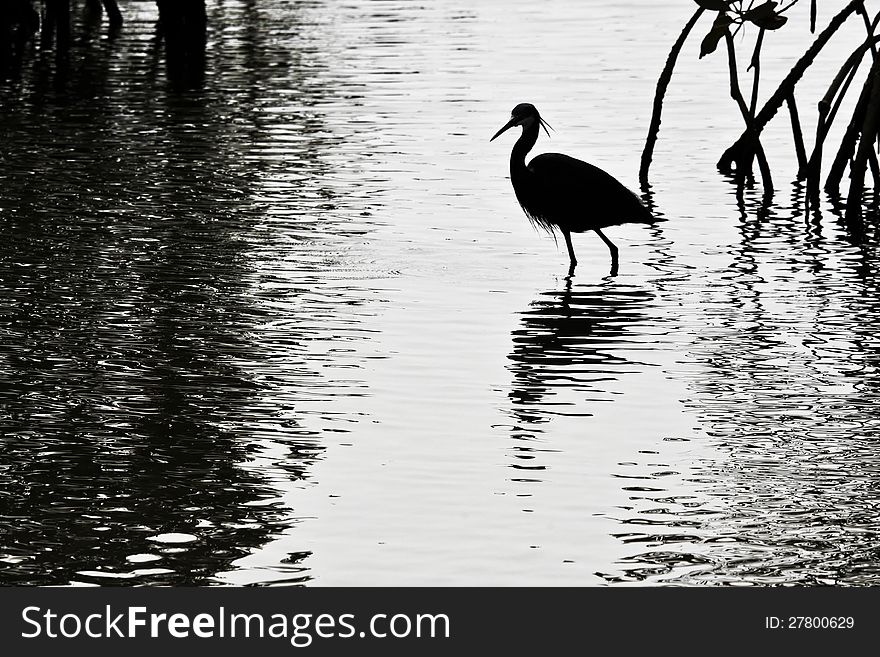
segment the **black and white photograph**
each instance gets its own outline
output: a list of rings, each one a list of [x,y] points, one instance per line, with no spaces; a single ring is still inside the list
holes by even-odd
[[[646,606],[667,614],[679,602],[705,612],[709,600],[788,600],[778,607],[735,601],[724,633],[845,643],[873,622],[862,596],[880,582],[880,0],[1,0],[0,5],[0,585],[3,635],[53,651],[131,650],[153,637],[252,648],[268,655],[321,645],[339,655],[406,645],[408,655],[468,647],[480,606],[508,619],[485,630],[509,655],[547,629],[527,615]],[[158,595],[169,604],[186,593],[290,602],[300,610],[246,611],[204,597],[187,612],[125,596]],[[370,599],[390,595],[375,613],[346,613],[345,601]],[[853,604],[810,604],[822,592]],[[631,611],[626,630],[638,637],[641,612]]]

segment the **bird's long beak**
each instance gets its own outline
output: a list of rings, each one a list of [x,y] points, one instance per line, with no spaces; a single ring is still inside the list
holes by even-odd
[[[512,118],[490,139],[490,143],[492,141],[507,130],[517,125],[519,121],[515,118]]]

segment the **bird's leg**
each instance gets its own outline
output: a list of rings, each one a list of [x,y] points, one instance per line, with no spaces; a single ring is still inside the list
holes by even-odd
[[[612,277],[616,275],[618,271],[618,249],[598,228],[594,229],[597,234],[605,243],[609,248],[612,262],[611,273]]]
[[[577,264],[577,259],[576,259],[569,231],[562,231],[565,239],[566,244],[570,258],[571,266],[571,272]]]

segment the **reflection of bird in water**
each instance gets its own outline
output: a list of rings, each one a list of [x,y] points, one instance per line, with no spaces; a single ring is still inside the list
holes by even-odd
[[[612,260],[611,275],[616,275],[618,267],[618,248],[602,233],[601,228],[626,223],[650,223],[654,221],[653,215],[640,201],[637,196],[608,173],[586,162],[558,153],[548,153],[535,156],[527,166],[524,158],[538,140],[539,127],[543,126],[546,132],[548,126],[534,106],[528,103],[522,103],[513,108],[510,120],[492,138],[490,142],[511,127],[523,126],[522,134],[513,147],[510,160],[511,181],[518,201],[531,221],[551,233],[558,228],[564,237],[571,261],[569,276],[577,265],[570,234],[574,232],[594,231],[609,247]]]
[[[514,376],[510,398],[513,403],[513,414],[518,422],[532,424],[546,422],[550,414],[564,414],[560,408],[570,404],[561,399],[550,402],[547,398],[567,389],[587,393],[588,401],[611,401],[608,383],[618,379],[621,374],[638,371],[646,365],[627,359],[618,352],[636,349],[644,341],[637,324],[652,296],[643,289],[626,286],[580,286],[573,289],[569,279],[565,289],[546,292],[522,314],[521,327],[512,332],[513,347],[508,367]],[[570,414],[587,416],[590,412],[580,406],[580,399],[576,409]]]

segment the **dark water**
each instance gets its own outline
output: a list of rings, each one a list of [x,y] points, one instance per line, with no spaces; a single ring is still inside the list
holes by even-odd
[[[204,92],[176,92],[165,81],[161,47],[154,42],[152,3],[139,3],[115,41],[96,29],[76,44],[66,80],[50,61],[36,60],[17,83],[3,90],[2,311],[2,495],[4,583],[37,584],[107,581],[201,584],[291,522],[270,501],[276,494],[262,476],[241,466],[252,459],[256,442],[269,433],[286,447],[283,472],[296,481],[321,450],[314,431],[299,429],[293,411],[298,398],[341,385],[304,355],[304,345],[319,336],[338,303],[354,308],[359,298],[338,299],[324,267],[336,254],[326,251],[325,240],[358,237],[365,228],[340,216],[339,205],[355,202],[349,187],[343,200],[328,175],[342,149],[314,108],[333,93],[308,80],[321,72],[304,47],[299,61],[271,44],[278,37],[302,32],[297,9],[267,17],[251,4],[213,9],[212,24],[237,27],[232,35],[216,35],[208,54],[216,71]],[[273,385],[274,366],[284,369],[285,403],[265,403],[262,392]],[[264,263],[277,259],[297,260],[297,276],[280,279]],[[300,555],[291,555],[278,569],[298,579]],[[272,107],[295,90],[292,106]],[[368,216],[368,203],[360,203],[357,212]]]
[[[878,373],[880,348],[876,234],[855,245],[829,203],[805,218],[784,175],[790,147],[784,133],[769,133],[766,148],[780,169],[770,206],[750,191],[740,200],[712,168],[718,149],[739,130],[727,96],[699,91],[725,63],[689,60],[671,92],[653,179],[654,200],[668,221],[651,228],[622,227],[610,235],[621,248],[621,274],[608,278],[607,252],[599,240],[578,235],[579,272],[565,281],[565,252],[530,231],[505,180],[509,142],[487,142],[517,101],[534,100],[557,130],[551,148],[593,159],[629,183],[634,177],[658,65],[687,13],[649,3],[563,3],[551,13],[527,4],[341,2],[211,2],[205,87],[187,90],[169,83],[151,1],[128,3],[123,30],[112,37],[104,25],[81,25],[65,75],[36,51],[20,78],[0,88],[0,372],[0,581],[4,584],[875,584],[878,580]],[[552,50],[535,32],[555,34]]]

